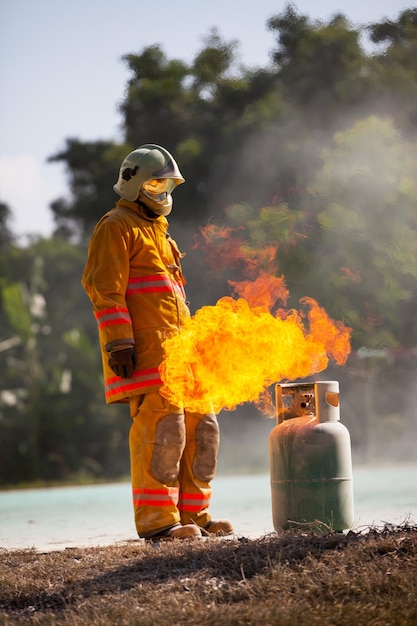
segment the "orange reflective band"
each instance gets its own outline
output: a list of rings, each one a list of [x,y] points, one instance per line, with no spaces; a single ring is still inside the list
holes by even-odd
[[[134,506],[176,506],[178,501],[179,488],[168,487],[165,489],[159,489],[133,488],[133,502]]]
[[[105,381],[105,393],[107,399],[117,394],[127,392],[133,390],[139,390],[144,387],[152,385],[158,386],[162,385],[162,380],[161,380],[158,368],[153,368],[149,369],[135,371],[132,377],[128,379],[121,378],[116,376],[113,376]]]
[[[199,512],[207,508],[209,504],[211,496],[211,492],[205,493],[181,493],[179,500],[178,509],[181,511]]]
[[[155,293],[168,292],[175,293],[185,299],[185,292],[182,284],[172,279],[167,275],[150,275],[152,276],[137,277],[129,279],[126,295],[131,295],[143,293]]]
[[[95,312],[95,316],[100,330],[109,326],[123,324],[131,324],[131,318],[128,309],[124,307],[109,307],[111,308],[104,309],[100,311]]]

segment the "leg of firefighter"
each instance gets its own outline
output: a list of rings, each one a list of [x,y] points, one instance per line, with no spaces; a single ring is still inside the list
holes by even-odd
[[[185,423],[183,411],[172,405],[157,392],[152,392],[131,399],[130,404],[131,415],[133,419],[129,440],[133,497],[136,529],[140,537],[147,539],[156,537],[183,538],[201,535],[194,525],[185,529],[180,523],[180,516],[178,508],[179,485],[178,478],[181,459],[185,444]]]
[[[212,521],[209,509],[211,494],[211,481],[215,476],[217,461],[217,455],[219,447],[219,428],[215,414],[202,415],[185,411],[186,433],[186,445],[181,462],[179,503],[178,505],[183,525],[193,522],[211,534],[222,535],[229,535],[233,533],[233,525],[227,520]]]

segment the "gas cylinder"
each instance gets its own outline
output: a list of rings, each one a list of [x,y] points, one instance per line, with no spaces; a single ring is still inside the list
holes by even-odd
[[[310,383],[276,384],[277,425],[272,429],[269,438],[272,508],[273,523],[275,530],[304,526],[329,530],[342,531],[351,527],[354,520],[352,468],[350,434],[340,421],[339,398],[339,383],[335,381],[319,381]]]

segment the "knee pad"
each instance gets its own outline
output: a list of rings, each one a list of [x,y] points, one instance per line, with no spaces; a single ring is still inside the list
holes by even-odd
[[[185,445],[186,435],[184,415],[180,413],[171,413],[161,418],[157,425],[155,433],[155,445],[152,453],[151,466],[151,471],[157,480],[164,483],[171,483],[177,479],[180,471],[180,463]]]
[[[197,479],[204,482],[208,482],[214,478],[217,464],[217,455],[219,447],[219,441],[220,437],[219,428],[216,416],[212,413],[203,417],[199,422],[196,428],[195,435],[195,442],[196,448],[193,463],[193,471]]]

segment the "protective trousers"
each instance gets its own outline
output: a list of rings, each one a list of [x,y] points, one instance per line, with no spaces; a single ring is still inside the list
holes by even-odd
[[[178,523],[186,524],[194,522],[201,527],[205,527],[211,519],[209,508],[211,493],[210,482],[215,476],[219,438],[219,429],[216,416],[212,414],[202,415],[185,411],[173,405],[156,391],[131,398],[130,403],[130,410],[133,421],[130,432],[129,441],[134,512],[136,528],[140,537],[148,538]]]

